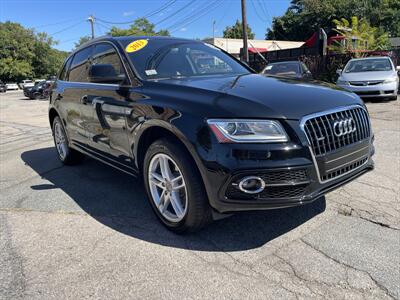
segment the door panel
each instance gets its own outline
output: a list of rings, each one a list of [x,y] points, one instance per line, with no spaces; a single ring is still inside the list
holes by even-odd
[[[56,90],[58,101],[62,101],[62,105],[57,106],[62,118],[66,121],[66,129],[70,142],[74,142],[77,141],[83,143],[87,143],[87,139],[85,127],[82,121],[81,116],[81,105],[80,100],[81,96],[85,93],[86,89],[84,85],[79,83],[65,82],[59,82],[57,85],[57,90]]]
[[[106,85],[100,84],[92,86],[88,91],[88,103],[86,106],[91,110],[90,114],[85,114],[85,124],[90,144],[98,151],[103,152],[103,155],[112,155],[116,160],[124,162],[130,162],[131,153],[128,141],[128,134],[126,128],[126,117],[129,116],[132,110],[133,103],[120,94],[121,87],[114,85]]]
[[[86,128],[84,121],[82,118],[82,112],[85,108],[82,100],[87,93],[88,77],[88,72],[90,64],[89,59],[93,49],[92,45],[83,49],[74,54],[67,74],[63,75],[69,81],[66,81],[61,95],[65,109],[66,129],[71,142],[80,142],[85,144],[88,143]]]

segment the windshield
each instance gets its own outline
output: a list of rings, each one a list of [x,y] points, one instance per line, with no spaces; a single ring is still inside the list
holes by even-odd
[[[264,74],[277,75],[296,75],[300,73],[299,64],[300,63],[294,62],[287,62],[285,63],[281,63],[271,64],[267,65],[265,69],[264,70]]]
[[[219,49],[213,46],[207,44],[196,42],[178,42],[172,39],[149,39],[145,47],[139,50],[127,54],[141,78],[149,80],[200,76],[222,74],[227,74],[231,75],[249,73],[250,72],[233,58],[227,55]],[[126,42],[125,47],[130,43]]]
[[[346,67],[345,69],[345,73],[365,72],[374,71],[390,71],[392,70],[392,66],[388,58],[381,58],[379,59],[370,59],[358,60],[350,61]]]

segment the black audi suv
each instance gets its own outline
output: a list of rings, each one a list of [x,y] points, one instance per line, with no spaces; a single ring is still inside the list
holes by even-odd
[[[273,209],[305,204],[373,169],[373,135],[367,109],[357,95],[323,83],[260,76],[222,50],[199,41],[165,37],[103,37],[91,41],[83,45],[68,57],[50,93],[49,118],[59,159],[65,164],[79,163],[85,154],[129,174],[142,178],[152,207],[164,225],[175,232],[196,231],[213,219],[240,211]]]

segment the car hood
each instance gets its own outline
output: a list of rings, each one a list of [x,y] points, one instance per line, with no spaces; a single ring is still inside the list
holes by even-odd
[[[181,98],[191,111],[202,113],[208,117],[247,118],[279,118],[300,120],[304,115],[331,109],[336,107],[363,103],[358,96],[329,84],[313,81],[305,81],[261,76],[257,74],[247,74],[236,76],[218,76],[178,79],[161,80],[157,82],[147,82],[153,87],[149,90],[159,89],[159,95],[168,95],[168,98]]]
[[[391,77],[393,77],[397,74],[393,71],[379,71],[371,72],[373,71],[369,72],[364,72],[346,73],[342,73],[340,77],[341,80],[346,81],[367,81],[384,80]]]

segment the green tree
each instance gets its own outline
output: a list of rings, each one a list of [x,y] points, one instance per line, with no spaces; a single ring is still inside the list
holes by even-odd
[[[155,25],[147,20],[146,18],[139,18],[134,21],[134,23],[127,29],[123,29],[113,26],[110,31],[109,34],[113,36],[170,36],[168,30],[161,30],[156,32],[155,29]]]
[[[80,37],[79,41],[75,43],[74,44],[75,48],[77,48],[81,46],[83,44],[89,41],[90,41],[91,37],[87,35],[86,36]]]
[[[387,49],[389,45],[388,33],[383,33],[379,28],[371,26],[365,19],[360,20],[355,16],[351,18],[351,22],[343,18],[339,20],[333,20],[335,27],[334,31],[345,37],[343,44],[339,43],[332,45],[332,50],[343,53],[348,52],[354,52],[355,56],[359,56],[363,54],[355,50],[378,50]]]
[[[242,39],[243,37],[243,29],[242,22],[241,22],[238,20],[236,20],[236,23],[232,26],[227,26],[223,32],[223,37],[225,38]],[[255,35],[252,31],[248,24],[246,30],[247,31],[247,35],[249,39],[254,39]]]
[[[0,79],[3,81],[19,81],[26,78],[46,78],[47,76],[56,74],[68,53],[61,51],[52,48],[57,43],[45,33],[37,33],[31,29],[27,29],[17,23],[8,22],[0,23]]]
[[[34,56],[34,52],[35,36],[33,30],[26,29],[19,24],[10,22],[6,22],[4,23],[0,23],[0,79],[4,81],[9,80],[19,80],[25,77],[33,75],[33,68],[31,63]]]
[[[321,27],[329,30],[332,26],[332,20],[343,18],[349,20],[355,15],[358,19],[365,19],[372,27],[377,27],[393,36],[400,36],[400,0],[326,0],[322,1],[318,0],[292,0],[288,9],[284,15],[273,19],[272,27],[267,30],[266,39],[273,39],[294,40],[303,41],[310,37],[316,30]]]

